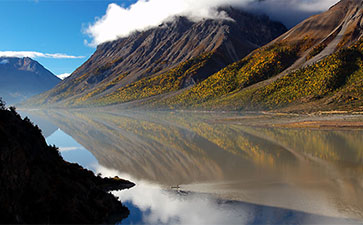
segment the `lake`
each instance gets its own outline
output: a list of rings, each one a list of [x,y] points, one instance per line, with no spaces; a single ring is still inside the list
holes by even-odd
[[[119,176],[137,184],[134,188],[114,193],[130,210],[130,216],[120,224],[363,224],[363,130],[332,130],[253,127],[220,119],[231,115],[223,114],[180,112],[147,112],[87,110],[63,111],[45,111],[37,110],[20,113],[27,116],[40,127],[49,144],[58,146],[65,160],[77,163],[103,176]]]

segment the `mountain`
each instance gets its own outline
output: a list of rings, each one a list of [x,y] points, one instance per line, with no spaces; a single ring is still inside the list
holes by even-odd
[[[309,18],[267,45],[255,51],[243,59],[223,69],[197,85],[177,95],[146,103],[166,108],[186,108],[224,110],[267,110],[276,109],[284,111],[292,111],[343,110],[363,110],[363,2],[363,0],[342,0],[326,12]]]
[[[13,104],[24,100],[32,96],[39,94],[52,88],[61,81],[60,79],[53,74],[36,61],[31,59],[27,57],[23,58],[18,58],[0,57],[0,96],[9,104]]]
[[[157,27],[144,31],[135,33],[127,37],[99,45],[91,58],[80,67],[70,76],[53,89],[28,101],[28,105],[37,105],[50,104],[62,106],[105,105],[126,102],[176,91],[190,86],[199,83],[226,66],[244,57],[253,50],[266,44],[287,30],[281,23],[270,21],[268,17],[254,15],[231,8],[221,9],[228,13],[229,19],[205,19],[196,23],[184,17],[178,17]]]

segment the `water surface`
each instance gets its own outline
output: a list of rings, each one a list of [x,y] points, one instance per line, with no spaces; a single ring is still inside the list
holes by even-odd
[[[71,111],[33,111],[27,113],[31,118],[48,120],[47,142],[58,146],[64,158],[69,161],[78,163],[104,176],[120,176],[136,183],[136,187],[129,190],[114,193],[131,211],[129,218],[121,223],[144,224],[309,224],[360,224],[363,220],[363,130],[321,130],[299,129],[256,128],[230,123],[225,123],[215,119],[226,115],[196,113]]]

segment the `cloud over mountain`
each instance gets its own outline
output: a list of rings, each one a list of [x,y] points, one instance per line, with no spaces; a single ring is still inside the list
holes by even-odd
[[[139,0],[127,8],[125,8],[113,3],[109,5],[105,15],[99,18],[84,31],[93,39],[90,44],[94,46],[105,42],[114,40],[118,38],[127,36],[136,31],[144,30],[151,27],[157,26],[175,16],[186,16],[195,21],[205,18],[214,18],[227,19],[228,17],[225,13],[215,10],[219,7],[229,5],[239,8],[266,14],[275,19],[282,21],[288,26],[292,26],[306,17],[326,10],[339,0],[197,0]]]
[[[64,79],[71,75],[71,73],[65,73],[57,75],[57,77],[63,80]]]
[[[340,0],[260,0],[258,1],[252,1],[247,5],[246,9],[250,11],[263,13],[269,15],[273,19],[283,22],[287,27],[291,27],[296,25],[298,23],[310,16],[325,11]]]
[[[5,64],[9,63],[9,60],[8,59],[4,59],[0,61],[0,64]]]
[[[84,56],[75,56],[59,53],[49,54],[51,53],[44,53],[32,51],[0,51],[0,57],[16,57],[23,58],[21,57],[37,58],[47,58],[66,59],[75,59],[84,58]]]

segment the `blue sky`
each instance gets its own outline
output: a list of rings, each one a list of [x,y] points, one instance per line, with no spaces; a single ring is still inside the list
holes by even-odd
[[[63,53],[75,56],[86,56],[81,59],[64,59],[42,58],[36,58],[36,60],[56,74],[68,73],[72,72],[85,61],[96,49],[84,44],[84,40],[89,38],[82,31],[89,23],[93,23],[96,17],[101,17],[105,14],[108,4],[115,2],[120,5],[126,6],[136,1],[124,0],[115,0],[111,1],[105,0],[47,0],[0,0],[0,25],[1,29],[0,42],[0,51],[35,51],[45,53]]]

